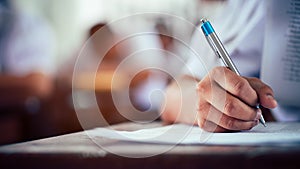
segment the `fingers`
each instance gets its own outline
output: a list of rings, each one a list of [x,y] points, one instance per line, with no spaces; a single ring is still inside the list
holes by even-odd
[[[258,124],[258,120],[262,112],[253,107],[257,104],[258,98],[256,92],[247,80],[237,75],[231,71],[226,68],[222,67],[217,67],[210,72],[207,76],[198,83],[198,96],[199,100],[198,111],[198,123],[200,127],[208,131],[219,132],[229,131],[244,130],[248,130]]]
[[[207,103],[214,106],[219,112],[222,112],[228,116],[234,118],[246,121],[251,121],[255,119],[257,115],[257,111],[256,109],[249,106],[238,98],[227,92],[217,84],[213,82],[209,83],[211,84],[205,84],[208,82],[202,82],[198,84],[199,93],[200,91],[199,109],[206,109]]]
[[[254,119],[247,121],[246,121],[231,117],[223,113],[207,102],[200,103],[201,106],[199,106],[198,113],[198,118],[199,116],[198,122],[199,126],[205,130],[212,132],[223,132],[227,130],[235,131],[240,130],[248,130],[258,124],[258,120],[261,116],[261,112],[257,113],[255,114],[257,114]],[[242,114],[244,113],[239,113]]]
[[[277,102],[274,98],[274,94],[273,90],[269,86],[265,84],[260,80],[256,78],[246,78],[251,86],[256,92],[259,98],[259,102],[263,107],[270,108],[275,108],[277,106]]]
[[[227,68],[221,67],[216,67],[203,79],[198,84],[198,94],[199,102],[198,111],[198,123],[200,127],[208,131],[219,132],[238,130],[247,130],[257,125],[261,116],[261,110],[254,108],[258,102],[264,107],[269,108],[274,108],[277,104],[272,89],[258,79],[254,78],[246,78],[239,76]]]
[[[247,80],[240,76],[239,76],[227,68],[223,67],[215,67],[211,72],[211,78],[225,90],[229,92],[236,97],[240,99],[249,105],[254,106],[257,104],[257,96],[256,92],[251,86]]]
[[[229,130],[223,128],[212,122],[208,121],[204,119],[198,119],[198,126],[206,131],[211,132],[225,132]]]

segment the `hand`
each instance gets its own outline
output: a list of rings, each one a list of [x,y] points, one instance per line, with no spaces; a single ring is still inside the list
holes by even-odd
[[[274,98],[274,95],[272,89],[257,78],[245,78],[237,75],[226,67],[216,67],[205,77],[198,83],[198,87],[197,89],[199,101],[198,110],[198,125],[205,130],[213,132],[219,132],[243,130],[248,130],[255,126],[259,123],[259,119],[262,113],[260,109],[256,109],[255,107],[258,102],[263,106],[267,108],[272,108],[276,107],[277,103]]]

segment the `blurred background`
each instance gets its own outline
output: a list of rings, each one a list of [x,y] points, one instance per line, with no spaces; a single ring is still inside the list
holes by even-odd
[[[153,120],[158,119],[158,110],[162,96],[151,95],[154,99],[149,103],[148,94],[155,89],[163,90],[168,83],[177,75],[189,56],[188,49],[172,36],[173,35],[188,43],[195,28],[178,22],[169,16],[174,15],[196,25],[203,16],[209,17],[208,12],[211,16],[222,5],[222,1],[194,0],[108,0],[0,0],[0,121],[0,144],[13,143],[63,134],[83,130],[75,111],[72,96],[72,78],[76,60],[88,38],[91,37],[88,46],[93,52],[83,59],[82,67],[74,80],[75,96],[80,99],[79,108],[85,111],[84,119],[86,123],[85,128],[92,128],[129,120],[117,111],[111,92],[113,90],[120,94],[117,101],[124,110],[132,111],[132,104],[137,111],[148,111],[147,115],[143,114],[136,118],[140,120],[147,119]],[[138,29],[150,30],[158,34],[141,36],[131,38],[113,45],[105,55],[103,61],[97,66],[96,81],[94,75],[89,68],[93,64],[97,63],[97,58],[103,50],[104,43],[109,43]],[[120,27],[106,26],[119,19],[135,14],[146,12],[159,12],[165,14],[147,15],[126,22]],[[119,73],[115,74],[117,67],[123,62],[126,57],[139,50],[144,51],[133,57],[133,65],[127,67]],[[89,100],[84,95],[84,91],[92,91],[96,96],[98,105],[97,109],[89,107]],[[140,70],[145,66],[156,66],[161,67],[168,72],[149,69],[137,72],[131,69],[140,66]],[[107,123],[96,120],[98,107]],[[126,87],[129,91],[129,98],[121,97]],[[117,83],[112,85],[113,76],[117,79]],[[153,51],[147,52],[148,49],[162,49]],[[129,88],[124,84],[129,81]],[[101,28],[101,33],[96,33]]]

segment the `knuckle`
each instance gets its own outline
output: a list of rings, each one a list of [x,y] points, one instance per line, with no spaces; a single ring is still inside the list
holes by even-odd
[[[198,109],[199,112],[205,112],[206,108],[206,107],[205,103],[200,103]]]
[[[208,105],[209,106],[207,102],[203,103],[200,102],[198,108],[198,113],[199,117],[202,117],[203,118],[207,116],[208,109]]]
[[[235,82],[233,87],[234,93],[238,95],[242,93],[245,88],[247,84],[247,81],[243,79],[244,80],[238,80],[236,83]]]
[[[224,74],[224,67],[220,66],[213,68],[211,72],[211,74],[214,78],[215,77],[217,76],[218,77],[221,73]]]
[[[198,88],[198,92],[203,94],[203,92],[204,94],[207,88],[207,86],[205,82],[203,81],[201,81],[198,85],[197,90]]]
[[[211,84],[209,80],[208,81],[206,77],[205,79],[204,79],[198,83],[197,90],[199,96],[203,98],[209,98],[210,96],[211,88]]]
[[[234,102],[230,99],[228,99],[225,104],[224,107],[224,112],[226,112],[228,114],[232,114],[234,112],[235,108]]]
[[[226,128],[229,129],[235,129],[235,124],[234,120],[230,119],[229,118],[226,122]]]
[[[205,119],[201,118],[199,118],[198,121],[198,125],[199,127],[204,129],[205,127]]]

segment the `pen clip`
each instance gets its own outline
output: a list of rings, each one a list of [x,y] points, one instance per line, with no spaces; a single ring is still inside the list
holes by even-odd
[[[217,48],[210,37],[209,36],[205,36],[208,42],[208,43],[212,49],[219,58],[221,58],[219,51],[218,52]]]

